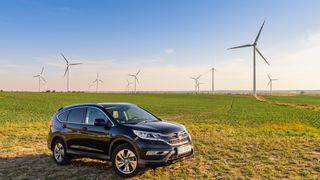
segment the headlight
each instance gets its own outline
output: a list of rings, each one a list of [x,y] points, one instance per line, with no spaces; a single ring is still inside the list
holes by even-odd
[[[142,139],[155,140],[163,140],[163,135],[159,133],[147,132],[145,131],[133,130],[134,134],[140,138]]]

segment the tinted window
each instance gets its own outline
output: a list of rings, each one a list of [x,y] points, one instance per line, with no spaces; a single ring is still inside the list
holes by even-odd
[[[64,122],[67,121],[67,116],[68,118],[69,111],[66,111],[58,115],[58,118],[59,120]]]
[[[88,108],[88,115],[86,119],[86,124],[91,124],[93,125],[95,120],[98,119],[105,119],[103,120],[107,121],[107,117],[106,116],[102,111],[95,108]]]
[[[86,108],[78,108],[70,110],[70,112],[68,118],[68,122],[77,123],[83,123],[85,119],[86,115],[86,110],[87,112]]]

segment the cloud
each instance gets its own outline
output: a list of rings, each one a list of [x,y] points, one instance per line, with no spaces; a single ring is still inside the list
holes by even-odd
[[[166,54],[173,54],[175,52],[174,49],[168,48],[169,49],[165,49],[164,52]]]

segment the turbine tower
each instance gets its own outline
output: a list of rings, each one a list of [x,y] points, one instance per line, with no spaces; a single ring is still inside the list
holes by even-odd
[[[97,78],[91,83],[96,83],[96,92],[98,92],[99,84],[99,82],[103,83],[104,82],[100,79],[99,78],[99,73],[97,73]]]
[[[42,67],[42,69],[40,73],[32,77],[38,77],[38,84],[39,82],[38,87],[38,92],[42,91],[41,90],[41,82],[44,82],[45,84],[46,81],[44,77],[43,78],[44,67]]]
[[[269,81],[267,85],[268,87],[270,84],[270,94],[272,94],[272,87],[273,83],[272,85],[273,81],[279,80],[277,79],[272,79],[267,73],[267,75],[269,79]]]
[[[136,92],[137,82],[139,85],[139,81],[137,77],[141,70],[137,70],[139,71],[135,74],[130,74],[127,76],[132,76],[134,79],[134,91],[136,94],[137,90]]]
[[[69,80],[70,76],[70,66],[79,65],[84,63],[69,63],[69,62],[65,56],[61,53],[61,55],[64,59],[66,62],[66,69],[64,74],[64,78],[67,74],[67,92],[71,91],[70,90],[70,78]]]
[[[126,87],[128,92],[130,92],[130,85],[133,83],[128,80],[127,81],[127,83]]]
[[[270,65],[268,61],[266,59],[258,49],[257,47],[257,43],[259,39],[260,35],[265,23],[265,21],[264,21],[258,33],[254,42],[252,43],[254,44],[249,44],[233,47],[228,49],[228,50],[233,49],[249,47],[253,47],[253,96],[255,96],[257,95],[256,90],[256,51],[268,65]]]
[[[213,67],[209,70],[212,71],[212,95],[214,92],[214,84],[215,86],[214,79],[214,71],[215,71],[217,70]]]
[[[199,78],[202,76],[200,75],[197,77],[189,77],[195,81],[195,94],[197,94],[199,85]]]

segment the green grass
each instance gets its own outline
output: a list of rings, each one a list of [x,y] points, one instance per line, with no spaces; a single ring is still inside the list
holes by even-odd
[[[169,179],[238,178],[242,179],[249,178],[264,178],[268,179],[281,178],[315,178],[320,176],[320,167],[319,163],[320,151],[320,112],[312,110],[274,104],[257,100],[250,96],[228,95],[139,94],[98,94],[76,93],[11,93],[1,92],[0,97],[0,177],[35,178],[71,178],[78,179],[117,178],[110,167],[110,163],[86,158],[77,158],[62,172],[57,170],[61,167],[57,167],[50,158],[50,152],[46,147],[46,138],[48,131],[48,122],[56,110],[63,106],[76,103],[93,102],[129,102],[137,104],[149,110],[161,118],[178,122],[186,125],[192,136],[195,149],[195,157],[191,159],[166,167],[162,167],[145,171],[135,178],[152,179]],[[309,96],[299,96],[299,103],[320,103]],[[267,97],[268,101],[285,101],[294,97]]]

